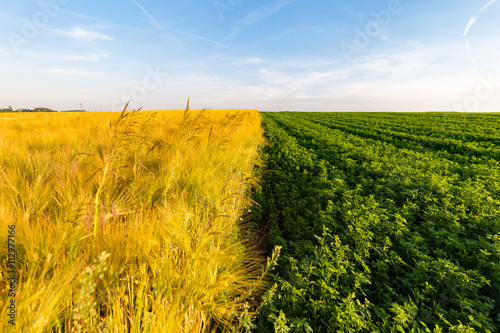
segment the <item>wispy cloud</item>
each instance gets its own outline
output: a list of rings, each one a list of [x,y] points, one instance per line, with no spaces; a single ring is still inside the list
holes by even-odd
[[[97,21],[103,23],[107,23],[107,21],[103,20],[103,19],[91,16],[86,15],[81,13],[76,12],[67,10],[62,8],[58,8],[59,11],[75,16],[89,20],[92,20]]]
[[[261,77],[261,81],[269,88],[270,96],[267,97],[281,98],[301,95],[306,96],[312,96],[320,94],[328,87],[342,79],[345,79],[347,73],[343,70],[309,71],[304,71],[297,73],[291,74],[287,71],[282,69],[269,69],[265,68],[258,71]]]
[[[342,66],[342,60],[335,61],[330,58],[318,58],[314,59],[295,57],[288,59],[250,57],[242,59],[219,56],[225,66],[236,64],[243,69],[241,75],[231,76],[217,72],[213,75],[197,75],[193,78],[173,78],[178,82],[183,82],[182,88],[197,92],[199,97],[209,99],[211,107],[218,104],[218,100],[235,100],[244,101],[253,107],[261,105],[263,109],[271,109],[270,106],[283,104],[282,109],[292,108],[306,110],[328,110],[328,108],[352,110],[402,110],[421,111],[444,108],[463,87],[467,79],[467,73],[450,71],[442,67],[443,62],[451,62],[450,54],[458,54],[461,49],[459,45],[442,46],[437,49],[420,45],[408,44],[403,51],[392,50],[381,52],[373,52],[357,61],[350,66]],[[207,79],[211,82],[210,87],[205,86]]]
[[[331,67],[329,68],[335,67],[339,67],[343,65],[341,62],[329,59],[320,59],[322,58],[311,59],[307,58],[309,59],[295,60],[286,60],[282,62],[282,66],[283,65],[290,68],[316,68]]]
[[[279,0],[274,3],[267,6],[260,10],[252,12],[246,16],[242,19],[240,21],[244,26],[253,25],[260,23],[270,16],[280,11],[282,8],[295,2],[295,0]]]
[[[466,43],[466,47],[469,58],[474,65],[475,61],[470,51],[469,42],[467,38],[467,33],[477,20],[482,12],[489,7],[494,4],[497,0],[492,0],[489,2],[479,10],[470,18],[464,31],[463,36],[465,39]]]
[[[101,25],[105,26],[109,28],[115,28],[119,27],[132,29],[140,31],[145,31],[147,32],[151,30],[149,30],[135,26],[113,23],[97,17],[91,16],[76,12],[67,10],[65,9],[59,8],[59,11],[78,17],[97,22]]]
[[[373,54],[362,59],[350,68],[358,74],[356,75],[364,75],[382,76],[386,78],[390,77],[395,80],[421,74],[423,70],[430,70],[433,66],[433,62],[437,61],[434,55],[429,53],[424,50],[415,50],[411,51],[390,53],[383,53]]]
[[[98,41],[107,40],[112,40],[116,39],[112,36],[107,35],[95,30],[79,26],[75,26],[70,30],[62,30],[58,29],[52,31],[57,34],[71,38],[82,42],[93,43]]]
[[[265,6],[258,10],[252,12],[240,19],[238,24],[232,29],[232,33],[227,36],[223,41],[233,37],[243,30],[245,27],[255,25],[260,23],[269,17],[275,14],[288,5],[292,4],[297,0],[279,0],[271,4]]]
[[[65,75],[70,76],[74,76],[86,78],[102,78],[103,76],[104,75],[100,72],[96,71],[89,71],[77,69],[70,69],[52,68],[54,69],[46,70],[42,70],[42,72]]]
[[[241,58],[235,57],[230,57],[224,54],[218,54],[216,57],[224,62],[223,66],[241,66],[254,65],[266,63],[267,59],[256,56],[245,57]]]
[[[112,57],[110,55],[105,53],[97,54],[53,54],[34,52],[24,52],[22,53],[18,53],[19,56],[31,58],[46,59],[50,60],[73,61],[79,61],[94,62],[98,62],[106,58]]]

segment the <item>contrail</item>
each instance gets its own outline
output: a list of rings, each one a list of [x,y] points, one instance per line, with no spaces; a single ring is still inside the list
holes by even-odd
[[[76,12],[71,11],[61,8],[57,8],[57,10],[62,12],[66,13],[83,18],[90,20],[100,21],[101,22],[108,23],[108,22],[100,18],[90,16],[86,15]]]
[[[147,10],[136,1],[134,0],[132,0],[142,11],[146,16],[154,27],[158,30],[164,33],[168,34],[169,38],[174,40],[179,43],[181,42],[176,38],[159,23]]]
[[[280,11],[283,8],[296,2],[296,0],[279,0],[272,4],[267,5],[260,9],[252,12],[240,20],[238,24],[228,36],[224,38],[221,42],[224,42],[229,39],[233,37],[242,31],[245,27],[258,24],[266,19]]]
[[[234,51],[234,49],[227,46],[221,43],[208,39],[203,37],[190,34],[177,30],[171,30],[174,32],[191,38],[196,39],[210,43],[216,46],[218,46],[229,50]]]
[[[463,34],[463,36],[465,39],[466,43],[466,47],[468,54],[469,59],[471,60],[474,65],[475,61],[471,54],[469,46],[469,42],[467,38],[467,34],[471,27],[472,27],[479,17],[480,13],[482,12],[498,0],[492,0],[484,6],[478,11],[470,18]]]
[[[204,41],[224,48],[230,50],[234,50],[228,47],[221,43],[215,42],[212,40],[203,37],[192,35],[182,31],[176,30],[166,29],[143,7],[135,0],[132,0],[142,11],[144,13],[151,23],[156,29],[169,35],[169,37],[179,43],[181,42],[171,33],[174,32],[187,37]]]
[[[176,33],[182,35],[195,39],[201,40],[229,50],[235,50],[229,47],[228,47],[221,43],[210,40],[206,38],[190,34],[177,30],[165,29],[148,11],[135,0],[132,0],[143,12],[147,17],[150,21],[153,26],[158,30],[168,34],[170,38],[180,43],[179,39],[176,38],[172,33]]]

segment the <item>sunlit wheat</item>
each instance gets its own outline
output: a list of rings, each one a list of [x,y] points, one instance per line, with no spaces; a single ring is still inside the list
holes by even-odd
[[[6,115],[0,124],[0,197],[1,231],[15,223],[17,230],[17,323],[15,329],[4,320],[0,320],[0,332],[203,332],[237,330],[239,321],[254,303],[252,295],[260,290],[262,279],[262,265],[259,258],[242,239],[239,218],[249,203],[246,177],[251,176],[254,163],[258,163],[258,149],[263,142],[260,113],[250,110],[193,111],[188,108],[183,111],[51,114]],[[0,283],[0,316],[6,317],[6,257],[2,251],[2,279]],[[0,232],[0,242],[6,243],[6,232]]]

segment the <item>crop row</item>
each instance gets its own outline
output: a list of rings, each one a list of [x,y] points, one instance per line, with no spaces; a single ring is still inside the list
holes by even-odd
[[[482,147],[490,148],[494,145],[500,143],[500,130],[498,123],[498,116],[494,115],[470,114],[447,114],[443,113],[435,114],[412,114],[398,113],[389,117],[384,118],[372,114],[358,113],[348,115],[341,113],[333,115],[326,113],[304,113],[296,116],[304,117],[310,120],[318,121],[321,119],[325,119],[332,123],[338,125],[342,124],[351,127],[357,127],[364,128],[369,124],[369,128],[376,131],[381,130],[387,130],[391,132],[409,134],[436,139],[453,139],[458,145],[469,144],[473,144]]]
[[[386,114],[366,116],[340,114],[345,121],[353,118],[353,124],[338,121],[339,114],[263,113],[269,144],[265,151],[268,167],[275,171],[268,176],[256,199],[261,205],[259,218],[269,230],[269,246],[282,245],[282,252],[275,278],[276,285],[268,294],[269,301],[262,310],[258,332],[279,331],[318,332],[465,331],[496,332],[500,326],[500,225],[500,170],[496,155],[481,159],[481,163],[474,163],[473,154],[454,159],[452,155],[440,155],[438,149],[416,149],[422,135],[403,137],[404,127],[399,137],[372,124],[380,120],[387,122],[398,119]]]
[[[363,137],[379,140],[410,149],[429,150],[437,151],[451,159],[463,160],[463,157],[470,158],[488,159],[493,158],[498,160],[500,156],[500,149],[498,146],[500,139],[489,136],[486,138],[478,136],[466,135],[462,132],[456,134],[457,130],[442,130],[427,128],[420,126],[416,129],[406,125],[378,125],[371,122],[355,123],[351,121],[340,121],[327,115],[309,116],[311,115],[301,116],[308,120]]]

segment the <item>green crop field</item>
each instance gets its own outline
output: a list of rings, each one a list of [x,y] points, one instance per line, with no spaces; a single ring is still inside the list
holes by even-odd
[[[270,173],[266,177],[263,186],[254,198],[259,204],[255,218],[267,240],[268,249],[282,247],[272,286],[267,293],[255,328],[257,332],[498,332],[500,327],[500,116],[492,114],[430,113],[263,113],[263,123],[269,143],[263,153]]]

